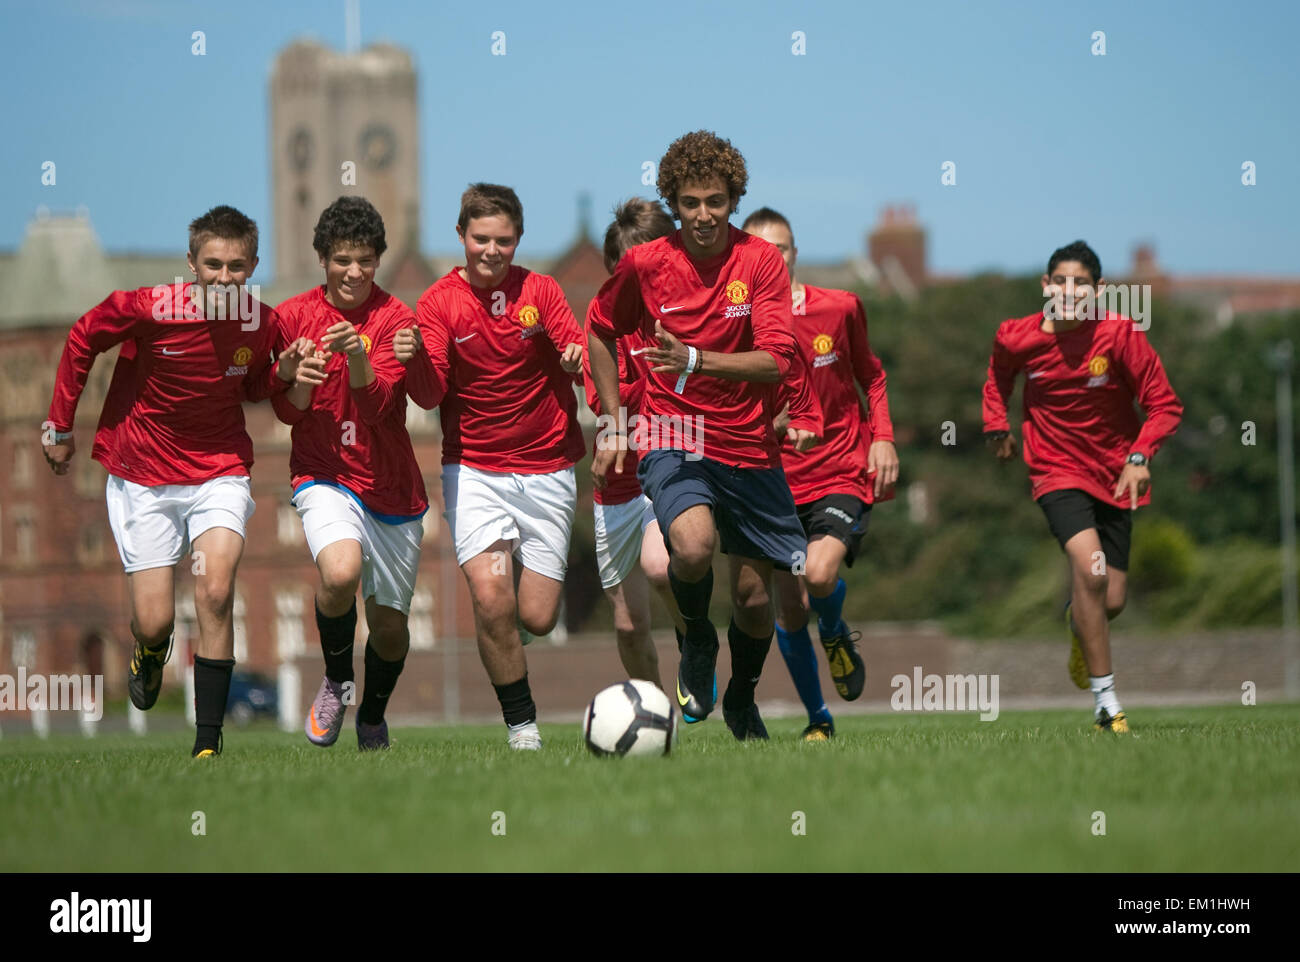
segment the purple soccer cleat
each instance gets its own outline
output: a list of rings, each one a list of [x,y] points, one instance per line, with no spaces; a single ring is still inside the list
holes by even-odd
[[[309,741],[317,746],[326,747],[332,746],[338,739],[346,709],[343,700],[343,684],[334,682],[325,676],[311,707],[305,723],[305,732]]]

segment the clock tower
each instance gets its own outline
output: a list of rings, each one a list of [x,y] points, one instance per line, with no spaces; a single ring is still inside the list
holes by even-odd
[[[358,194],[372,201],[384,219],[389,252],[396,255],[407,238],[418,234],[419,199],[418,176],[418,118],[415,70],[408,52],[389,44],[373,44],[352,54],[340,54],[308,40],[294,42],[279,54],[272,69],[270,106],[272,194],[276,283],[304,288],[320,281],[319,261],[311,245],[314,227],[321,211],[341,195]]]

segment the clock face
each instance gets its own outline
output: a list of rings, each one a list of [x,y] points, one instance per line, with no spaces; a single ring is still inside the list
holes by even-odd
[[[365,164],[373,169],[383,169],[393,162],[396,151],[396,139],[390,127],[382,124],[375,124],[366,128],[361,135],[359,145],[361,158]]]
[[[289,158],[295,170],[304,171],[310,164],[312,157],[313,144],[310,132],[306,129],[300,127],[295,130],[289,139]]]

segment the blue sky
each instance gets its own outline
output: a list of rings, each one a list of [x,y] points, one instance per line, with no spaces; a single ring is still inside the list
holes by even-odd
[[[1116,269],[1127,266],[1136,242],[1154,241],[1162,265],[1177,273],[1300,274],[1300,73],[1294,66],[1300,3],[831,3],[577,0],[565,3],[465,4],[362,0],[362,41],[396,41],[412,50],[419,71],[424,249],[450,251],[459,193],[472,179],[510,183],[521,193],[528,219],[523,252],[557,253],[575,234],[577,193],[589,191],[598,230],[617,200],[653,189],[641,185],[642,166],[688,129],[714,128],[744,152],[752,179],[740,213],[769,205],[790,216],[804,260],[837,260],[862,251],[863,237],[887,203],[911,202],[928,231],[931,269],[944,272],[1039,270],[1052,248],[1082,236]],[[65,211],[86,204],[100,239],[109,250],[159,252],[183,247],[185,222],[214,203],[234,203],[271,233],[267,87],[272,57],[290,40],[307,34],[341,49],[345,30],[344,0],[230,0],[220,6],[177,0],[6,0],[0,62],[11,98],[0,158],[6,175],[0,197],[0,249],[14,249],[38,204]],[[190,55],[193,30],[206,31],[207,56]],[[39,182],[44,160],[58,163],[56,187]],[[507,56],[491,56],[491,34],[506,32]],[[943,162],[956,164],[956,186],[940,184]],[[1244,161],[1256,164],[1256,186],[1241,185]],[[793,32],[806,36],[806,55],[792,55]],[[1105,32],[1106,56],[1091,53],[1097,30]],[[273,272],[269,242],[263,244],[263,277]],[[219,118],[219,136],[204,131]]]

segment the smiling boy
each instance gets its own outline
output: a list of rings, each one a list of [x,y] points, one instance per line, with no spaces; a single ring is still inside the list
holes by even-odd
[[[638,479],[652,503],[671,556],[669,580],[686,628],[676,686],[677,702],[687,722],[701,721],[714,709],[718,634],[709,617],[715,550],[727,553],[733,613],[728,632],[733,674],[723,698],[724,719],[737,740],[768,738],[753,696],[775,628],[770,589],[773,566],[788,570],[805,559],[807,546],[782,469],[772,422],[773,385],[785,376],[795,355],[788,273],[776,248],[731,226],[729,219],[747,185],[745,161],[731,143],[705,130],[683,135],[669,147],[659,165],[658,192],[681,228],[672,235],[629,249],[599,293],[588,319],[591,375],[604,411],[620,409],[616,338],[636,332],[655,346],[643,352],[649,366],[641,412],[670,428],[649,433],[649,451],[640,452]],[[620,474],[629,443],[625,433],[612,431],[593,459],[592,476],[597,488],[607,485],[611,469]],[[677,426],[704,424],[704,436]]]

